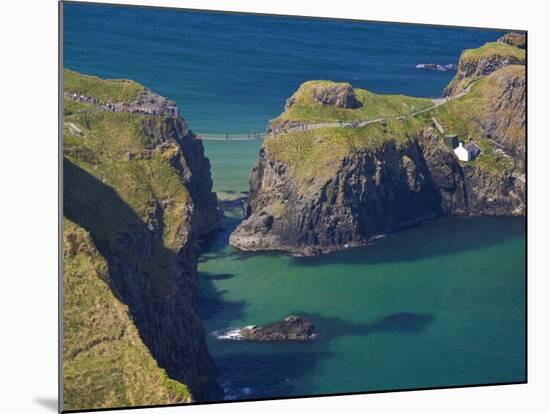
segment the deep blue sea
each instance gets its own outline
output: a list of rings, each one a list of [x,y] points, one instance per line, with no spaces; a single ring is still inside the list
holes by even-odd
[[[227,399],[241,399],[525,381],[525,223],[521,218],[444,218],[376,240],[372,245],[316,258],[297,258],[277,253],[240,253],[228,245],[228,235],[241,219],[240,210],[225,212],[225,228],[203,249],[199,266],[199,310],[207,331],[209,348],[221,372]],[[327,79],[346,82],[375,92],[437,97],[455,73],[416,70],[417,63],[456,63],[463,49],[476,47],[498,38],[503,32],[485,30],[181,11],[172,10],[65,4],[64,9],[64,66],[105,78],[131,78],[176,101],[193,131],[205,133],[242,133],[265,130],[267,121],[281,113],[286,99],[306,80]],[[214,188],[223,199],[248,190],[248,176],[262,143],[258,141],[205,141],[205,151],[211,160]],[[247,325],[273,323],[291,314],[302,314],[313,320],[319,336],[309,343],[248,343],[218,339],[217,333]]]
[[[174,10],[66,4],[64,8],[64,65],[68,68],[102,77],[134,79],[157,92],[176,101],[194,131],[206,133],[246,133],[254,130],[264,131],[268,120],[282,112],[285,101],[302,82],[313,79],[323,79],[349,82],[354,86],[382,93],[395,93],[426,97],[436,97],[453,76],[452,72],[423,71],[415,68],[418,63],[456,63],[463,49],[477,47],[485,42],[495,40],[503,34],[499,31],[328,20],[181,11]]]

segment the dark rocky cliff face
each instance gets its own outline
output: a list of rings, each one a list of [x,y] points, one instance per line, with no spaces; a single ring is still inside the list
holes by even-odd
[[[206,345],[204,328],[196,313],[198,241],[220,225],[216,196],[212,191],[209,160],[204,155],[202,143],[190,132],[186,122],[179,117],[107,110],[93,102],[76,101],[66,98],[64,102],[64,216],[88,233],[108,268],[108,283],[115,297],[125,305],[142,341],[160,368],[165,370],[168,377],[188,387],[195,401],[223,400],[222,388],[216,383],[217,371]],[[108,93],[113,88],[118,88],[120,82],[87,77],[71,72],[71,82],[86,93],[88,83],[93,82],[94,90],[102,94],[102,101],[109,102]],[[109,406],[109,395],[118,384],[111,384],[96,392],[97,407]],[[125,377],[129,394],[136,394],[144,385]],[[168,381],[159,377],[159,383]],[[130,80],[125,85],[134,86]]]
[[[135,266],[141,266],[124,260],[116,264],[120,272],[114,272],[121,292],[126,292],[131,310],[142,337],[161,367],[165,368],[169,376],[175,378],[188,385],[195,400],[199,401],[223,399],[223,393],[215,380],[217,370],[210,356],[205,340],[205,333],[200,320],[196,314],[198,282],[197,268],[198,262],[198,241],[220,227],[216,196],[212,191],[209,160],[205,157],[202,142],[190,134],[185,121],[175,118],[166,118],[165,123],[158,130],[145,128],[147,133],[160,137],[161,143],[170,140],[175,140],[180,148],[170,156],[169,162],[180,172],[191,199],[187,209],[189,215],[187,227],[182,222],[180,231],[187,232],[187,243],[174,255],[172,263],[163,263],[171,267],[174,277],[169,288],[153,295],[146,268],[142,280],[136,280]],[[147,255],[157,255],[155,245],[161,243],[163,207],[161,202],[151,214],[147,231],[130,236],[126,244],[145,254],[139,262],[153,259]]]
[[[149,118],[144,119],[143,128],[144,133],[153,143],[151,149],[156,149],[162,152],[167,148],[169,156],[168,160],[171,166],[179,172],[187,189],[190,193],[193,201],[193,226],[199,239],[207,236],[220,227],[220,215],[217,209],[217,196],[212,190],[212,184],[209,159],[205,157],[202,141],[198,140],[190,131],[186,122],[180,118],[168,117],[160,125]],[[177,142],[177,147],[173,147],[169,143],[173,141]]]
[[[231,244],[245,250],[279,249],[307,255],[317,254],[352,246],[365,244],[370,237],[413,224],[425,219],[432,218],[442,213],[441,203],[418,145],[414,143],[400,150],[392,143],[385,144],[378,152],[361,151],[343,159],[336,175],[319,187],[306,187],[293,181],[284,164],[271,161],[265,150],[261,151],[259,160],[251,175],[251,189],[246,208],[246,218],[230,238]],[[281,206],[274,209],[274,204]]]
[[[496,176],[474,167],[462,166],[454,154],[431,129],[421,131],[405,148],[399,148],[392,142],[386,143],[377,151],[362,150],[343,159],[336,175],[319,187],[305,185],[294,180],[283,163],[271,160],[264,147],[261,151],[259,158],[251,173],[249,198],[245,206],[245,219],[231,235],[230,243],[241,250],[281,250],[303,255],[314,255],[366,244],[375,235],[392,232],[441,215],[520,215],[524,213],[524,183],[520,176]]]
[[[169,146],[168,162],[179,171],[191,196],[187,204],[182,207],[181,223],[177,225],[177,238],[183,241],[178,249],[167,249],[162,240],[167,210],[174,208],[173,200],[157,198],[151,206],[148,219],[144,222],[113,192],[101,182],[68,160],[65,163],[64,174],[65,180],[64,211],[66,216],[86,228],[96,240],[98,248],[109,264],[113,291],[128,307],[141,338],[161,368],[165,368],[169,376],[187,385],[196,401],[223,399],[223,394],[215,379],[217,372],[206,345],[204,330],[195,310],[197,298],[197,277],[198,239],[219,227],[219,219],[209,171],[209,164],[203,153],[202,143],[187,132],[187,128],[183,120],[167,118],[159,127],[145,120],[143,132],[154,140],[152,151],[168,152],[166,143],[177,141],[177,147]],[[98,222],[98,214],[122,215],[121,220],[131,221],[123,230],[106,238],[98,233],[105,231]],[[149,158],[151,153],[147,150],[136,156]],[[89,206],[99,206],[98,210],[90,210]],[[84,187],[86,194],[79,193]]]
[[[513,46],[517,47],[521,49],[526,49],[526,45],[527,41],[525,33],[511,32],[500,37],[497,41],[500,42],[506,43]]]
[[[510,65],[524,65],[526,61],[525,51],[515,45],[508,37],[504,36],[495,43],[489,43],[473,52],[468,50],[463,53],[459,61],[456,74],[453,79],[443,92],[443,96],[451,96],[462,92],[468,85],[468,80],[473,80],[480,77],[487,76],[503,67]]]
[[[487,90],[485,99],[487,103],[484,113],[478,118],[486,136],[495,140],[505,149],[513,154],[515,159],[521,161],[523,168],[526,149],[526,77],[525,66],[515,66],[507,67],[490,75],[487,80],[492,82],[494,87]]]
[[[526,86],[524,66],[492,57],[478,59],[472,63],[462,63],[462,71],[471,83],[467,92],[455,96],[429,111],[396,119],[388,118],[353,129],[318,126],[309,128],[308,123],[295,118],[283,125],[303,125],[298,131],[289,132],[268,127],[268,134],[250,176],[250,191],[245,207],[245,218],[230,236],[230,245],[243,250],[280,250],[302,255],[314,255],[366,244],[378,234],[387,233],[442,215],[483,216],[525,215],[525,93]],[[444,142],[442,134],[434,126],[436,117],[448,133],[458,133],[461,140],[478,142],[481,153],[474,161],[462,162]],[[487,44],[477,56],[493,50],[495,44]],[[520,49],[499,42],[504,48]],[[284,109],[292,108],[292,98]]]
[[[418,141],[431,177],[441,200],[441,205],[444,213],[452,215],[493,216],[525,215],[525,186],[524,175],[517,170],[510,174],[495,174],[467,164],[461,164],[453,153],[431,130],[420,133],[418,137]]]

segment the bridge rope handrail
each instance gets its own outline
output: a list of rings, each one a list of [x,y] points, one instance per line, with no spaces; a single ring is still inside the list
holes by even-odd
[[[199,139],[206,140],[234,140],[232,141],[241,140],[251,140],[262,139],[266,133],[252,132],[254,133],[222,133],[224,134],[216,133],[210,133],[194,132],[195,136]]]

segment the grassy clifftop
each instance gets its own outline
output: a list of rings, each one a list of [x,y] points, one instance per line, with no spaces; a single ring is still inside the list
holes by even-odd
[[[94,76],[83,75],[71,70],[64,69],[64,92],[73,93],[93,97],[102,102],[130,102],[136,99],[139,93],[145,89],[142,85],[132,80],[114,79],[104,80]]]
[[[346,85],[351,88],[350,84],[320,80],[304,82],[288,101],[284,112],[271,122],[271,127],[276,128],[282,125],[287,121],[309,123],[339,121],[366,121],[383,117],[404,115],[428,107],[432,104],[431,99],[409,97],[401,95],[379,95],[363,89],[353,88],[350,92],[357,104],[349,108],[323,103],[319,98],[318,91],[326,91],[329,96],[331,91]]]
[[[446,134],[458,134],[461,140],[474,139],[482,149],[482,155],[469,164],[494,174],[509,173],[514,167],[514,160],[499,153],[495,138],[500,134],[506,136],[513,145],[524,146],[525,136],[524,125],[521,121],[521,103],[524,97],[518,85],[525,77],[525,68],[521,65],[511,65],[502,68],[488,76],[480,78],[473,83],[469,92],[438,106],[429,100],[419,101],[415,98],[404,99],[403,97],[376,95],[376,99],[387,104],[386,109],[377,108],[373,118],[385,118],[358,128],[331,127],[307,130],[298,130],[282,131],[266,137],[264,144],[271,158],[286,164],[295,178],[301,182],[312,181],[323,182],[334,174],[345,157],[364,149],[374,151],[386,144],[401,146],[407,145],[424,128],[434,128],[434,117],[443,128]],[[395,114],[400,114],[405,108],[416,105],[420,109],[426,102],[434,108],[418,115],[395,118]],[[317,117],[323,111],[328,111],[329,115],[325,121],[339,120],[337,111],[312,102],[309,107],[316,108]],[[298,119],[292,105],[277,119]],[[297,93],[300,100],[307,100],[301,87]],[[498,130],[499,125],[505,125],[504,129]],[[499,42],[505,47],[511,46]],[[505,95],[506,102],[502,103]]]
[[[110,286],[111,281],[107,262],[98,251],[88,232],[69,220],[64,220],[64,295],[65,299],[63,311],[64,341],[64,409],[108,408],[135,405],[178,403],[190,401],[191,397],[186,386],[168,378],[165,371],[159,367],[142,341],[125,305],[115,296]]]
[[[417,131],[422,128],[423,123],[415,118],[411,117],[404,119],[392,119],[385,122],[377,122],[358,128],[341,128],[337,127],[316,129],[307,131],[294,131],[266,137],[264,144],[267,151],[273,159],[283,162],[290,167],[292,175],[300,182],[313,181],[322,183],[331,177],[340,166],[341,161],[347,156],[363,149],[375,151],[385,144],[390,142],[397,146],[402,146],[407,144]]]
[[[185,380],[186,386],[159,367],[161,356],[168,359],[157,344],[164,341],[180,353],[182,362],[199,352],[208,352],[202,349],[201,326],[193,310],[194,268],[192,230],[193,201],[184,177],[189,167],[177,137],[180,131],[187,131],[184,120],[126,112],[110,112],[90,103],[64,98],[64,230],[65,248],[64,271],[64,391],[65,409],[77,409],[135,405],[162,404],[191,401],[187,380],[199,375],[200,369],[190,365],[176,368]],[[143,87],[135,82],[103,80],[66,70],[64,92],[81,93],[105,102],[132,101]],[[180,314],[171,316],[163,310],[172,307],[180,309]],[[173,363],[165,361],[162,366],[170,367]],[[181,323],[171,321],[171,317],[179,319]],[[176,329],[185,329],[186,335]]]
[[[510,59],[516,59],[524,61],[525,59],[525,50],[519,48],[503,42],[490,42],[478,48],[464,50],[461,56],[460,60],[476,60],[485,57],[493,57],[493,56]]]
[[[77,102],[64,98],[64,157],[69,161],[100,181],[115,192],[142,221],[147,221],[158,200],[171,200],[164,212],[163,238],[166,246],[175,250],[181,247],[186,241],[181,234],[176,234],[181,228],[181,221],[185,219],[186,213],[181,207],[189,203],[189,194],[180,176],[174,166],[179,164],[182,169],[185,163],[175,139],[160,140],[159,136],[168,128],[164,117],[150,116],[124,112],[107,112],[87,103]],[[91,223],[98,231],[106,241],[112,239],[112,235],[124,230],[127,218],[115,217],[111,214],[94,214],[97,223]],[[76,83],[88,83],[82,79],[92,78],[97,90],[101,90],[100,94],[106,101],[120,99],[119,89],[110,87],[113,81],[105,81],[71,72],[66,90]],[[73,195],[91,196],[83,191]]]
[[[474,82],[481,77],[487,76],[503,67],[510,65],[524,65],[526,61],[526,51],[523,49],[502,41],[490,42],[478,48],[464,50],[459,61],[457,72],[444,91],[444,96],[452,96],[466,90]]]

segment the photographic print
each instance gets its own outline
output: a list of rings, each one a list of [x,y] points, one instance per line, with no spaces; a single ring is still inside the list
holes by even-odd
[[[61,2],[60,104],[62,121],[62,240],[61,379],[62,411],[70,411],[320,396],[526,382],[526,65],[527,33],[522,31],[174,9]]]

